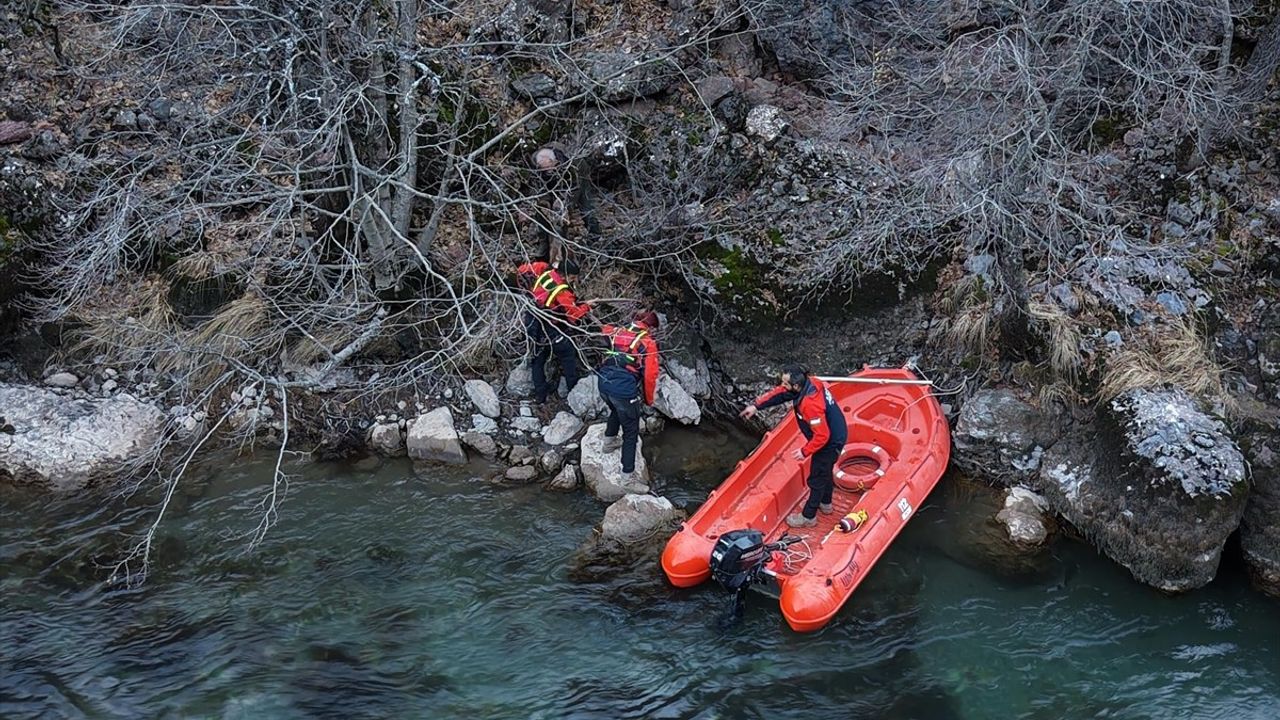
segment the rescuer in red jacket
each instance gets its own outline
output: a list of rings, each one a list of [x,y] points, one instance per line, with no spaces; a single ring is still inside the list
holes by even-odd
[[[586,303],[579,303],[562,274],[543,257],[519,266],[517,272],[521,285],[530,295],[535,307],[525,313],[525,328],[533,349],[531,367],[536,402],[545,403],[550,390],[545,371],[546,363],[553,353],[559,362],[568,389],[572,390],[579,378],[576,347],[565,331],[580,321],[591,309]],[[566,264],[566,274],[576,275],[576,268]]]
[[[610,343],[604,359],[597,371],[599,390],[610,412],[606,427],[603,450],[608,452],[622,446],[621,466],[626,482],[633,479],[640,414],[641,399],[647,405],[653,405],[659,372],[659,347],[651,334],[658,329],[659,321],[655,312],[647,311],[638,314],[628,327],[605,325],[600,329]],[[619,429],[623,435],[618,439]]]
[[[761,396],[742,410],[741,417],[750,419],[758,410],[789,402],[800,430],[808,442],[802,447],[794,451],[792,456],[797,462],[812,457],[807,482],[810,493],[801,513],[788,516],[785,520],[790,527],[806,527],[815,525],[817,512],[832,513],[833,479],[833,468],[848,437],[846,418],[823,381],[808,376],[805,370],[797,366],[788,366],[780,373],[780,385]]]

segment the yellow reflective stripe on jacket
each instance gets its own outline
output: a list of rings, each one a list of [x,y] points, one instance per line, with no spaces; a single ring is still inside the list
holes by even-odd
[[[550,293],[545,301],[545,306],[549,308],[552,307],[554,301],[557,295],[569,287],[565,284],[561,284],[552,291]]]
[[[630,350],[634,350],[641,341],[648,333],[644,330],[640,330],[635,336],[632,342],[628,346]],[[634,329],[634,326],[631,327]]]
[[[557,295],[568,288],[567,284],[561,284],[556,286],[553,277],[552,277],[554,270],[548,270],[540,274],[534,282],[534,287],[550,291],[547,298],[543,302],[544,306],[549,308],[553,306],[554,301]]]

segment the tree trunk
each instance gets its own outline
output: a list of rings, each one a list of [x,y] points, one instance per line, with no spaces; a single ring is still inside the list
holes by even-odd
[[[1236,105],[1236,112],[1231,116],[1244,120],[1256,112],[1256,106],[1265,96],[1269,85],[1280,66],[1280,13],[1277,13],[1265,27],[1259,31],[1259,39],[1235,86],[1233,100]],[[1220,119],[1212,128],[1210,146],[1218,144],[1236,132],[1236,128],[1228,125]]]

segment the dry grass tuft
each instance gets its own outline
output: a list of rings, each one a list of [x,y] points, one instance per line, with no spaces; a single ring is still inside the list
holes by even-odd
[[[356,333],[353,328],[346,324],[332,326],[312,334],[312,337],[299,337],[288,346],[286,355],[290,366],[300,368],[328,361],[334,352],[339,350],[355,339]]]
[[[244,342],[261,335],[269,323],[266,303],[254,293],[247,293],[222,306],[215,315],[198,328],[191,339],[197,344],[224,348],[231,351]]]
[[[177,276],[183,277],[193,280],[207,280],[216,274],[218,264],[214,256],[206,251],[196,251],[184,255],[174,263],[171,269]]]
[[[1035,400],[1037,406],[1043,408],[1050,407],[1054,405],[1078,405],[1083,404],[1083,398],[1070,383],[1060,381],[1042,383],[1037,386]]]
[[[1074,382],[1083,364],[1083,357],[1081,349],[1081,335],[1074,320],[1055,304],[1032,302],[1027,308],[1033,321],[1042,326],[1048,349],[1049,364],[1055,376],[1065,381],[1069,384]]]
[[[182,334],[177,317],[168,301],[169,286],[163,280],[153,278],[130,285],[119,285],[113,292],[103,295],[110,300],[82,311],[76,316],[85,324],[72,351],[79,354],[94,355],[104,352],[130,362],[145,364],[152,358],[164,352],[165,339]]]
[[[976,356],[982,356],[987,349],[992,330],[992,313],[990,303],[983,303],[977,306],[964,309],[957,313],[947,331],[948,336],[955,345],[963,351]]]
[[[1194,322],[1184,321],[1172,323],[1151,338],[1148,346],[1125,347],[1108,357],[1098,393],[1098,399],[1105,402],[1129,390],[1170,384],[1184,389],[1191,395],[1219,403],[1230,412],[1234,410],[1235,402],[1227,392],[1222,377],[1222,370],[1214,361],[1206,341],[1201,336]]]
[[[187,370],[193,373],[198,386],[208,384],[228,369],[228,359],[249,360],[272,352],[267,346],[280,343],[282,333],[274,332],[268,308],[264,300],[253,293],[247,293],[222,306],[214,316],[200,326],[191,336],[189,344],[200,351],[191,355],[171,358],[169,363],[157,368],[163,370]]]

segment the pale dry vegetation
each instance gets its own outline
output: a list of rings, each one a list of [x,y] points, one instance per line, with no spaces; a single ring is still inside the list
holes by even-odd
[[[1223,370],[1215,360],[1202,331],[1192,320],[1175,323],[1146,335],[1141,342],[1120,349],[1108,356],[1097,393],[1098,401],[1107,401],[1132,389],[1158,387],[1168,384],[1183,389],[1193,396],[1208,399],[1228,415],[1234,410],[1235,402],[1226,390],[1223,380]]]

